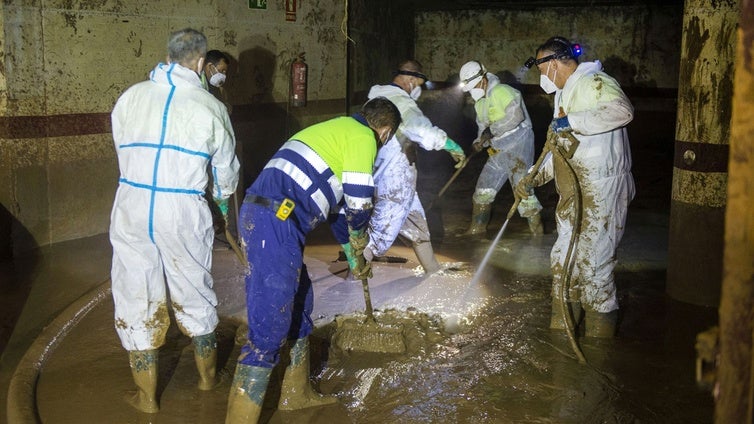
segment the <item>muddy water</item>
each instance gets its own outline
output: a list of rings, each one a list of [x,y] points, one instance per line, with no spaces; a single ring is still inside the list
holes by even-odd
[[[446,332],[442,321],[435,317],[421,317],[425,338],[406,355],[349,354],[328,346],[332,327],[321,327],[312,338],[313,381],[322,392],[338,395],[339,405],[286,413],[275,411],[277,388],[282,369],[274,372],[261,422],[286,423],[382,423],[389,422],[412,423],[456,422],[495,423],[711,423],[712,403],[709,394],[696,389],[694,382],[694,335],[713,320],[714,311],[672,302],[663,293],[664,272],[652,270],[625,270],[617,275],[622,313],[618,338],[606,341],[578,338],[589,365],[579,365],[564,333],[548,330],[550,278],[491,266],[480,281],[489,296],[487,304],[453,333]],[[197,375],[193,360],[192,343],[172,326],[159,358],[161,412],[151,415],[135,412],[122,399],[133,386],[126,353],[120,345],[112,325],[112,305],[105,301],[68,335],[41,372],[37,393],[39,415],[43,423],[221,423],[224,419],[230,380],[238,351],[235,323],[223,321],[218,329],[220,375],[225,377],[217,389],[205,393],[196,389]],[[506,243],[497,248],[505,253]]]

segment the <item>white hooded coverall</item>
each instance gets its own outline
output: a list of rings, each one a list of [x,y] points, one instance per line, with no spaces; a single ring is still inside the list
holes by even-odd
[[[110,238],[113,248],[111,275],[115,312],[115,327],[124,348],[130,351],[157,349],[163,344],[169,321],[166,299],[168,290],[177,322],[182,332],[191,337],[206,335],[214,330],[218,322],[215,306],[217,301],[210,272],[214,232],[211,213],[204,196],[208,181],[208,164],[212,166],[214,184],[211,190],[215,198],[224,199],[234,192],[238,179],[239,164],[235,155],[235,138],[225,106],[204,89],[196,72],[174,63],[160,64],[150,73],[150,79],[128,88],[118,100],[111,114],[113,138],[120,169],[120,178],[111,215]]]
[[[616,251],[623,234],[628,205],[636,193],[631,172],[631,155],[626,126],[633,118],[633,107],[615,79],[600,71],[602,67],[599,61],[581,63],[566,82],[562,90],[556,92],[554,103],[554,117],[558,117],[562,108],[579,143],[573,158],[567,161],[575,171],[581,191],[582,216],[580,233],[572,254],[574,265],[568,299],[579,301],[586,310],[605,313],[618,309],[613,271],[616,264]],[[554,178],[560,198],[556,211],[558,237],[551,252],[551,265],[553,273],[553,296],[558,299],[565,271],[565,261],[573,229],[574,209],[574,189],[567,167],[550,153],[545,159],[533,182],[538,187]]]
[[[402,143],[414,142],[426,150],[443,150],[448,135],[441,129],[433,125],[406,91],[396,85],[373,85],[368,94],[369,99],[381,96],[385,97],[397,107],[401,114],[402,121],[395,136],[390,139],[377,153],[374,176],[375,188],[375,205],[369,225],[370,240],[368,246],[375,256],[381,256],[390,248],[399,234],[416,244],[431,242],[425,213],[416,191],[417,172],[415,166],[409,162],[403,151]]]
[[[486,128],[490,128],[492,135],[490,145],[493,149],[478,178],[472,199],[474,203],[484,205],[491,204],[506,181],[510,180],[512,190],[525,175],[533,163],[534,149],[534,135],[530,118],[520,92],[507,85],[500,84],[499,78],[491,73],[487,73],[488,86],[485,97],[475,102],[476,120],[478,128],[477,140]],[[526,199],[522,199],[518,207],[519,214],[523,217],[533,217],[543,208],[534,194]],[[499,110],[501,105],[505,105],[505,110]]]

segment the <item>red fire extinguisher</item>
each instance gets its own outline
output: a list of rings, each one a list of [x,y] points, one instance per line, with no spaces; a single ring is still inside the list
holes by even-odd
[[[307,71],[308,67],[304,60],[305,53],[301,52],[291,65],[291,93],[290,98],[292,106],[297,107],[306,106],[307,98]]]

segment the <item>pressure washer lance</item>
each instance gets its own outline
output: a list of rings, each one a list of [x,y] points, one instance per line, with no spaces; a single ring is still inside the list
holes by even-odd
[[[570,171],[574,181],[577,192],[576,206],[577,223],[574,227],[566,257],[566,280],[562,282],[560,294],[561,304],[561,311],[569,341],[580,363],[586,364],[586,360],[575,339],[573,330],[574,326],[567,312],[567,304],[565,300],[565,286],[570,283],[570,279],[573,269],[572,253],[579,227],[581,211],[580,206],[580,188],[573,169],[568,165]],[[578,139],[569,131],[562,134],[571,141],[567,151],[557,145],[557,134],[552,132],[535,164],[530,169],[524,179],[532,179],[538,171],[548,152],[553,151],[560,156],[567,164],[566,157],[571,159],[579,143]],[[502,236],[510,220],[514,214],[522,198],[517,196],[514,203],[506,216],[506,220],[488,249],[474,276],[469,284],[469,288],[477,283],[483,270],[490,258],[493,250]]]

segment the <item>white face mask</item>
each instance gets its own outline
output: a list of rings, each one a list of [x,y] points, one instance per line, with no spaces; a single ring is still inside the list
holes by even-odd
[[[553,81],[548,78],[547,75],[549,73],[550,65],[548,64],[547,72],[540,75],[540,86],[547,94],[551,94],[555,92],[558,88]],[[555,78],[557,74],[556,70],[554,77]]]
[[[204,69],[203,71],[204,63],[204,58],[200,58],[197,62],[197,69],[195,70],[198,75],[199,75],[200,79],[201,79],[202,74],[204,74]]]
[[[485,92],[483,89],[479,88],[474,88],[469,91],[469,92],[472,98],[475,102],[479,100],[485,96]]]
[[[422,91],[422,90],[421,86],[415,86],[411,91],[409,95],[414,101],[418,100],[421,95]]]
[[[392,134],[391,134],[389,129],[387,129],[378,134],[377,135],[377,142],[378,140],[377,146],[379,150],[382,146],[383,146],[392,138]]]
[[[226,79],[226,75],[218,72],[211,76],[209,82],[212,86],[220,88],[224,83]]]

